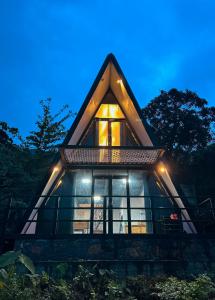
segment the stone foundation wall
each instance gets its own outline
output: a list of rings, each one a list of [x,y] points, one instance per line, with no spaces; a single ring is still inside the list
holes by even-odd
[[[143,274],[151,276],[165,274],[181,275],[192,274],[194,275],[207,272],[211,272],[215,273],[215,237],[198,237],[194,236],[178,237],[132,236],[133,237],[118,236],[113,238],[103,237],[74,237],[66,239],[22,239],[16,240],[15,246],[16,250],[22,249],[23,253],[29,256],[39,268],[55,265],[61,262],[66,262],[75,268],[79,264],[83,264],[90,265],[98,263],[103,267],[112,268],[119,276]]]

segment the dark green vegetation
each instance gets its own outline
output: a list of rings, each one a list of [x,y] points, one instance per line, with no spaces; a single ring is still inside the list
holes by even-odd
[[[0,122],[0,200],[5,200],[12,196],[16,197],[16,202],[20,202],[24,205],[29,205],[36,192],[41,184],[48,169],[51,165],[57,151],[56,148],[56,143],[59,143],[66,134],[64,123],[72,115],[71,111],[67,112],[65,111],[69,108],[66,105],[53,115],[51,112],[51,99],[49,99],[40,101],[42,114],[37,117],[36,124],[36,130],[29,133],[31,134],[24,139],[21,137],[17,128],[13,128],[4,122]]]
[[[41,151],[46,151],[53,148],[54,145],[65,137],[66,133],[65,129],[64,122],[73,115],[71,111],[67,112],[63,117],[62,114],[68,109],[68,105],[64,105],[55,115],[52,115],[51,110],[51,99],[49,98],[46,100],[41,100],[40,102],[42,109],[42,115],[38,115],[38,119],[36,122],[36,130],[30,132],[30,135],[26,137],[27,145]]]
[[[160,145],[165,147],[170,173],[177,179],[177,183],[184,184],[194,185],[196,190],[196,194],[201,195],[201,200],[207,197],[215,194],[214,176],[215,164],[215,146],[214,141],[215,111],[215,107],[208,107],[208,102],[204,99],[200,98],[196,93],[188,90],[184,91],[180,91],[176,89],[172,89],[167,92],[161,90],[161,94],[152,100],[143,110],[143,117],[147,119]]]
[[[150,299],[199,300],[214,299],[215,295],[215,288],[214,277],[203,274],[195,278],[191,276],[189,279],[185,280],[174,277],[162,277],[148,278],[141,275],[122,279],[117,278],[111,270],[103,269],[96,265],[89,269],[79,266],[75,273],[71,273],[70,267],[66,263],[57,265],[52,272],[52,277],[45,272],[39,274],[35,273],[34,266],[30,259],[19,252],[12,251],[0,256],[0,299],[5,300],[21,300],[34,299],[49,300],[90,299],[128,299],[132,300],[139,299]]]
[[[215,120],[215,107],[208,107],[206,100],[201,98],[195,93],[188,90],[184,91],[179,91],[176,89],[172,89],[167,92],[163,91],[162,90],[160,95],[152,100],[143,110],[143,115],[148,121],[152,127],[160,144],[168,150],[170,154],[179,158],[181,154],[186,154],[190,155],[193,151],[204,149],[213,140],[214,134],[213,128]]]

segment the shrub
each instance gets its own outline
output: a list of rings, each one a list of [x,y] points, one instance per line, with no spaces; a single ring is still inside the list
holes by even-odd
[[[181,280],[174,277],[169,278],[163,282],[157,283],[155,285],[156,290],[157,288],[157,292],[153,293],[156,295],[161,299],[166,300],[205,300],[210,299],[210,297],[214,292],[215,294],[215,285],[209,277],[203,274],[198,277],[192,281]]]
[[[150,279],[142,275],[139,275],[139,276],[127,278],[126,283],[126,290],[128,293],[129,294],[133,296],[137,299],[142,299],[146,300],[153,299],[158,299],[158,298],[154,293],[155,289],[154,288],[156,280],[159,280],[157,279]]]
[[[55,278],[46,273],[38,274],[34,273],[34,266],[30,259],[24,256],[19,252],[8,252],[0,257],[0,300],[25,300],[29,299],[40,300],[101,300],[105,299],[110,300],[143,300],[150,300],[154,299],[169,300],[198,300],[215,299],[215,285],[213,280],[208,276],[204,274],[199,276],[192,280],[185,280],[174,277],[164,278],[149,278],[142,276],[131,277],[121,281],[115,277],[114,273],[110,270],[102,269],[97,265],[89,269],[80,265],[74,277],[69,279],[68,276],[69,266],[66,264],[61,264],[56,267]],[[20,262],[29,273],[20,273],[20,267]],[[17,269],[18,262],[19,268]]]

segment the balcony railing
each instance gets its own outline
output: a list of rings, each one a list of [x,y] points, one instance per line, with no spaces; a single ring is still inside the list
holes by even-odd
[[[11,203],[5,207],[1,206],[0,213],[0,239],[10,238],[14,238],[22,236],[35,238],[44,236],[48,238],[54,236],[58,237],[67,235],[74,236],[78,234],[85,235],[108,235],[121,234],[125,235],[140,234],[148,235],[157,234],[185,234],[184,225],[194,224],[198,233],[214,233],[215,217],[215,208],[212,206],[209,207],[197,206],[179,208],[177,207],[136,207],[132,206],[132,198],[147,199],[149,196],[130,196],[128,202],[125,207],[115,207],[106,205],[111,197],[102,197],[102,204],[97,203],[93,196],[51,196],[49,199],[50,205],[38,207],[28,208],[19,207]],[[75,203],[75,199],[84,205],[62,205],[63,202]],[[185,210],[189,212],[190,218],[188,219],[183,218]],[[121,212],[121,217],[113,216],[116,211]],[[161,198],[157,196],[150,196],[152,198]],[[28,216],[24,224],[23,218]],[[122,198],[122,196],[114,196],[114,199],[118,197]]]
[[[73,165],[151,165],[157,162],[158,159],[163,155],[164,151],[163,149],[154,147],[115,147],[101,146],[97,147],[79,146],[69,145],[61,148],[61,155],[63,160],[66,164]]]

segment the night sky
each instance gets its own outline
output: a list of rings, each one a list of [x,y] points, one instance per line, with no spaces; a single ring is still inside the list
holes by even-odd
[[[209,101],[209,105],[215,105],[215,1],[199,0],[156,0],[124,1],[110,0],[106,1],[82,0],[0,0],[0,90],[1,96],[0,119],[8,122],[10,126],[18,127],[24,136],[35,127],[34,123],[39,112],[39,100],[49,97],[53,98],[53,106],[54,112],[67,102],[73,111],[78,111],[97,73],[107,54],[111,52],[115,55],[141,107],[145,106],[152,98],[158,95],[161,89],[167,90],[173,87],[180,89],[191,89]]]

